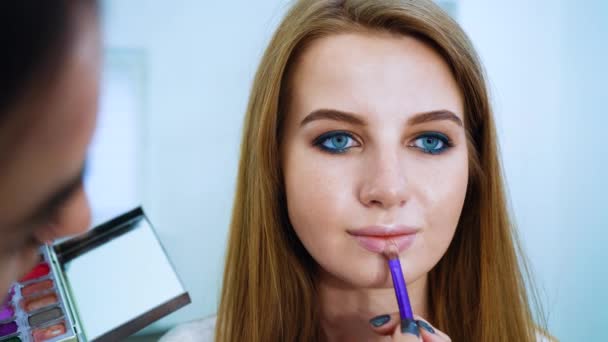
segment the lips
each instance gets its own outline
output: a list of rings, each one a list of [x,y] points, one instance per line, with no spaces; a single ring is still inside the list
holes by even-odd
[[[402,252],[409,248],[413,243],[418,233],[419,229],[405,226],[371,226],[353,230],[349,230],[348,233],[355,238],[358,243],[365,249],[375,253],[383,253],[387,243],[392,240],[396,245],[399,251]]]

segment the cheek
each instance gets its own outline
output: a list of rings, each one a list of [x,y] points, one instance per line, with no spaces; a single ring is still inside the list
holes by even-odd
[[[285,159],[284,166],[285,185],[289,218],[297,236],[313,259],[318,263],[323,274],[335,277],[347,283],[362,287],[375,286],[386,283],[388,274],[385,270],[383,259],[364,250],[356,244],[345,230],[353,227],[347,225],[357,223],[356,218],[360,211],[356,197],[353,193],[355,180],[352,172],[347,172],[350,165],[338,156],[324,156],[308,147],[298,151],[291,151],[290,156]]]
[[[353,195],[349,192],[352,188],[348,173],[342,168],[338,167],[338,158],[322,156],[310,146],[299,146],[291,149],[284,162],[285,185],[289,218],[298,236],[310,253],[315,256],[316,249],[322,254],[334,248],[327,248],[338,242],[331,239],[337,236],[347,227],[342,227],[344,213],[353,208]]]
[[[61,89],[64,93],[65,102],[60,105],[67,105],[64,111],[71,114],[66,117],[65,129],[71,130],[71,134],[74,143],[86,148],[93,135],[97,119],[99,95],[99,73],[93,66],[88,64],[76,66],[66,81],[65,87]]]
[[[449,161],[450,168],[443,168],[430,174],[431,178],[426,183],[423,198],[425,198],[426,216],[426,227],[423,235],[421,252],[425,255],[428,270],[434,266],[445,253],[449,246],[452,240],[461,215],[468,184],[468,173],[467,156],[466,151],[452,156]]]

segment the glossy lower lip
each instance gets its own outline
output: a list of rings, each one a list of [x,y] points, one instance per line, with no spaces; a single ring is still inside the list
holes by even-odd
[[[382,253],[385,249],[386,245],[390,240],[394,241],[400,253],[408,249],[413,243],[415,239],[417,234],[410,234],[387,236],[376,236],[356,235],[352,235],[362,247],[372,252],[377,253]]]

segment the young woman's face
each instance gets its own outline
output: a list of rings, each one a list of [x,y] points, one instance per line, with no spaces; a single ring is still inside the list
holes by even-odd
[[[286,122],[283,128],[282,159],[289,217],[299,238],[325,274],[356,287],[388,287],[391,283],[386,261],[381,253],[388,241],[393,240],[399,248],[407,282],[411,283],[431,270],[446,251],[453,237],[462,209],[468,182],[468,159],[462,98],[447,64],[434,50],[414,38],[378,33],[353,33],[328,36],[312,43],[299,58],[291,75]]]
[[[11,110],[0,130],[0,155],[2,162],[0,175],[0,302],[10,283],[34,266],[37,260],[37,250],[40,243],[67,235],[79,233],[88,227],[90,213],[82,185],[82,170],[88,144],[93,132],[97,109],[99,62],[99,34],[94,13],[83,13],[79,21],[78,33],[52,84],[27,93]]]

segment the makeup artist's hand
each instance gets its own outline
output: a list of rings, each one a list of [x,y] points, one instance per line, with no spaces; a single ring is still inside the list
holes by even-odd
[[[372,318],[370,321],[371,326],[374,331],[380,335],[392,336],[392,342],[412,342],[416,341],[431,342],[447,342],[451,341],[450,337],[434,327],[425,320],[418,316],[415,316],[415,321],[404,322],[400,322],[399,313],[394,313],[392,314],[382,315]]]

